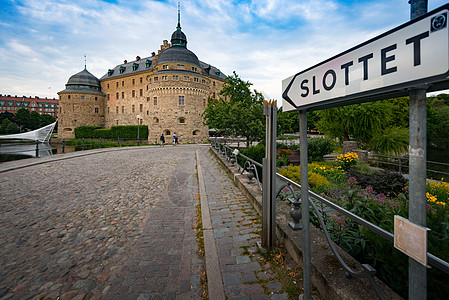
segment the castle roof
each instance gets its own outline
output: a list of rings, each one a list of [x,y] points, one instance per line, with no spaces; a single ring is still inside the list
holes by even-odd
[[[85,68],[85,69],[80,72],[75,74],[70,77],[66,85],[66,89],[60,92],[85,92],[98,94],[102,94],[101,90],[101,86],[99,80]]]

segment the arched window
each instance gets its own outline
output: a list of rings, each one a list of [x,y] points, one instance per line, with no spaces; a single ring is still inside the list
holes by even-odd
[[[159,123],[159,119],[156,117],[153,118],[153,123]]]
[[[184,117],[180,117],[178,120],[179,124],[185,124],[186,123],[186,119]]]
[[[196,130],[192,132],[192,136],[193,135],[195,136],[200,135],[200,131],[198,130]]]
[[[165,130],[165,134],[164,132],[165,136],[170,136],[171,135],[171,131],[169,130]]]

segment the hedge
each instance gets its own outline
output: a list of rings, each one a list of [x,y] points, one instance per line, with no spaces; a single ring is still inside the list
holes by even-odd
[[[92,138],[115,139],[119,138],[124,139],[137,139],[137,125],[124,125],[122,126],[113,126],[109,129],[105,129],[101,127],[95,126],[82,126],[75,128],[75,138]],[[148,139],[148,125],[139,125],[139,139]]]

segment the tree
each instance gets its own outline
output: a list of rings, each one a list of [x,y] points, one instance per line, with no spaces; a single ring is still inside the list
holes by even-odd
[[[252,141],[259,140],[263,135],[265,129],[263,111],[263,98],[262,94],[256,91],[252,92],[250,89],[251,83],[247,81],[243,81],[234,71],[232,76],[228,76],[222,90],[219,93],[219,99],[210,99],[208,105],[203,114],[204,124],[212,128],[226,131],[230,134],[246,137],[247,145]]]
[[[283,111],[282,107],[278,109],[277,114],[277,125],[278,123],[277,131],[278,135],[282,135],[286,133],[293,133],[297,131],[298,131],[299,125],[298,126],[299,120],[299,115],[297,111],[293,111],[283,112]]]
[[[12,122],[7,118],[6,118],[1,122],[0,129],[0,134],[12,134],[19,133],[20,131],[19,127],[14,123]]]
[[[7,119],[14,123],[15,121],[15,115],[13,113],[6,111],[1,113],[0,114],[0,124],[2,123],[4,119]]]
[[[44,115],[40,115],[39,120],[39,128],[40,128],[55,122],[55,118],[48,114],[42,114]]]
[[[21,108],[16,112],[15,116],[16,122],[19,127],[21,130],[22,131],[29,128],[30,122],[30,112],[25,108]]]

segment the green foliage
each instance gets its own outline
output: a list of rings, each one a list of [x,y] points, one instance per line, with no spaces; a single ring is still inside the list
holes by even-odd
[[[374,134],[373,138],[369,142],[370,146],[377,152],[382,154],[393,155],[400,155],[405,153],[408,151],[409,139],[409,132],[408,128],[394,127],[388,127],[383,132]]]
[[[19,133],[20,131],[19,127],[14,123],[7,118],[6,118],[1,122],[0,129],[0,134],[12,134]]]
[[[319,174],[323,175],[329,182],[334,183],[341,183],[342,181],[346,179],[345,173],[341,167],[335,166],[335,165],[331,163],[321,162],[313,162],[308,165],[308,169],[313,172]]]
[[[119,138],[124,139],[137,139],[137,125],[124,125],[122,126],[114,126],[109,129],[105,129],[100,127],[92,126],[82,126],[75,128],[75,138],[92,138],[115,139]],[[148,125],[139,125],[139,138],[145,140],[148,138]]]
[[[251,83],[244,81],[234,72],[232,76],[228,76],[222,90],[219,93],[220,99],[210,99],[206,108],[203,114],[204,124],[212,128],[223,130],[231,134],[246,137],[248,146],[250,141],[257,141],[264,137],[265,124],[265,119],[263,115],[263,96],[255,90],[254,94],[250,89]]]
[[[278,135],[282,135],[286,133],[293,133],[299,130],[299,120],[298,113],[297,111],[293,111],[283,112],[283,111],[282,107],[278,109],[277,114],[277,131]]]
[[[56,121],[51,115],[45,114],[41,115],[34,111],[30,113],[26,108],[20,108],[15,115],[9,113],[4,113],[0,114],[0,119],[3,121],[5,118],[11,121],[15,126],[10,125],[10,130],[14,131],[14,133],[17,133],[15,129],[16,125],[21,131],[34,130],[43,127]]]
[[[334,144],[330,139],[320,138],[313,138],[308,140],[308,149],[309,161],[323,161],[323,156],[332,153],[334,149]]]
[[[6,111],[5,112],[1,112],[0,115],[0,124],[2,123],[4,119],[7,119],[14,123],[15,123],[15,115],[13,113]]]
[[[449,131],[449,106],[445,106],[441,107],[434,107],[432,113],[432,117],[429,121],[428,127],[430,127],[428,138],[428,146],[438,150],[447,150],[449,147],[449,135],[447,134]]]
[[[259,145],[248,147],[250,148],[245,149],[241,149],[240,152],[244,155],[260,163],[262,163],[262,160],[265,156],[265,145],[262,143],[257,144]]]
[[[336,164],[342,169],[346,171],[350,169],[356,165],[358,161],[358,157],[357,153],[351,152],[348,153],[339,155],[335,160]]]

